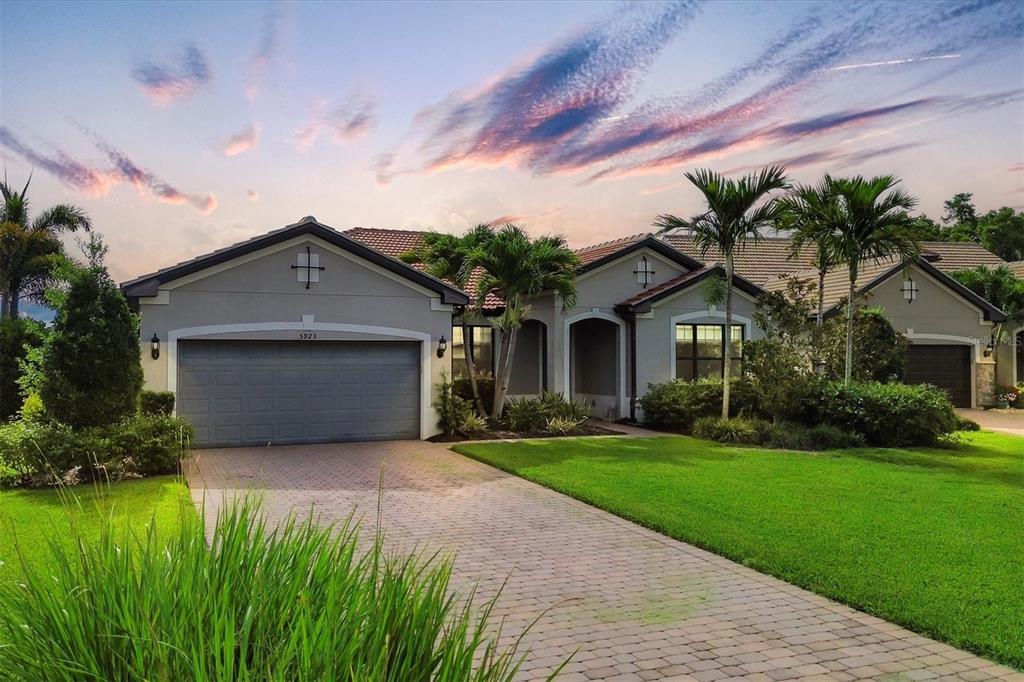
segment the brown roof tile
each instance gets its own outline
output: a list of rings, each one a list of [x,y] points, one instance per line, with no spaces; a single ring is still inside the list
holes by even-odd
[[[580,260],[580,265],[587,265],[631,246],[652,236],[650,233],[641,233],[588,246],[574,250]]]
[[[1008,263],[1008,268],[1017,276],[1024,279],[1024,260]]]
[[[632,306],[643,302],[662,293],[688,281],[698,278],[716,268],[713,266],[686,272],[679,275],[651,288],[644,290],[630,298],[623,301],[618,305],[625,306]]]

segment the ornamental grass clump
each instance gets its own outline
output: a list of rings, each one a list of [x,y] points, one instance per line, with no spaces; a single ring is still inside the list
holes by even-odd
[[[163,542],[151,526],[143,538],[117,531],[107,522],[96,539],[77,533],[68,550],[55,543],[52,576],[25,570],[24,584],[0,584],[0,671],[14,680],[189,680],[198,682],[232,680],[444,680],[511,680],[523,662],[515,646],[500,650],[486,623],[494,600],[477,609],[471,593],[464,599],[450,592],[451,562],[440,557],[400,556],[383,552],[380,536],[361,544],[353,523],[322,529],[313,521],[290,521],[274,528],[267,525],[254,502],[243,502],[220,514],[208,544],[202,522],[193,513],[183,518],[180,533]]]

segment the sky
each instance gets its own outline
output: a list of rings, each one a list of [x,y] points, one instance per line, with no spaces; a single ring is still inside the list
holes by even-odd
[[[0,162],[10,184],[20,186],[31,176],[30,198],[36,211],[62,201],[84,207],[110,246],[108,266],[121,281],[312,216],[336,228],[367,227],[460,231],[481,222],[516,222],[536,234],[559,233],[575,247],[646,231],[659,213],[691,215],[700,209],[700,196],[682,174],[700,166],[734,176],[780,162],[798,182],[814,182],[822,175],[895,174],[919,200],[920,211],[939,219],[943,201],[958,192],[974,192],[977,208],[1024,207],[1024,3],[987,0],[944,2],[683,2],[220,3],[0,3]]]

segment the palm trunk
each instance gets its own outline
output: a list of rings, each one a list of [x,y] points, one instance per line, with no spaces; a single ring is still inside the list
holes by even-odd
[[[498,369],[500,373],[496,379],[494,402],[492,410],[492,418],[497,420],[501,417],[510,379],[510,371],[517,338],[517,329],[513,327],[503,332],[502,351]]]
[[[12,319],[18,319],[19,315],[19,304],[20,298],[15,295],[10,295],[8,302],[9,317]]]
[[[820,329],[823,325],[824,303],[824,291],[825,279],[827,271],[823,268],[820,268],[818,274],[818,287],[816,325]]]
[[[731,340],[732,312],[733,260],[732,252],[728,252],[725,259],[726,265],[725,323],[724,337],[723,384],[722,419],[729,419],[730,409],[731,365],[731,358],[732,344]]]
[[[853,341],[855,306],[855,295],[856,289],[857,269],[855,265],[851,264],[849,270],[850,275],[847,306],[847,325],[846,346],[845,367],[844,380],[846,385],[850,385],[852,377],[853,355]]]
[[[464,317],[462,327],[464,353],[467,370],[467,375],[470,382],[473,400],[476,409],[480,417],[487,418],[487,413],[484,407],[479,393],[475,369],[475,363],[472,356],[473,347],[472,342],[472,327],[466,324]]]
[[[824,287],[827,270],[823,267],[818,270],[818,284],[815,340],[814,338],[811,351],[812,365],[812,370],[816,376],[823,374],[824,370],[821,347],[823,333],[822,332],[824,321]]]
[[[8,296],[5,294],[0,294],[0,319],[6,319],[9,315],[9,309]]]

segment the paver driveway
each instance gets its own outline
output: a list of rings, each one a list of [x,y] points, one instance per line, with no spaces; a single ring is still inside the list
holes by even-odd
[[[224,499],[247,490],[262,490],[265,512],[276,518],[313,512],[328,521],[345,519],[356,506],[370,532],[376,522],[378,484],[383,469],[382,523],[389,542],[405,548],[455,549],[455,585],[461,589],[477,582],[481,598],[489,598],[507,580],[494,616],[506,618],[504,636],[513,637],[544,611],[548,610],[523,641],[532,652],[523,670],[523,679],[539,679],[576,651],[561,680],[871,679],[886,680],[947,679],[1022,679],[1020,674],[861,613],[699,549],[645,529],[580,502],[456,454],[441,445],[419,442],[388,442],[196,451],[190,470],[193,497],[206,503],[208,521]]]

